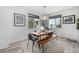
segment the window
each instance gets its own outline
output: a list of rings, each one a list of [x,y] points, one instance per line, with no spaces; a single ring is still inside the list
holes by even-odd
[[[49,17],[49,27],[50,29],[59,28],[61,27],[61,15],[56,15],[58,16],[53,16]]]
[[[32,14],[29,13],[28,16],[28,28],[38,28],[39,24],[39,16]]]

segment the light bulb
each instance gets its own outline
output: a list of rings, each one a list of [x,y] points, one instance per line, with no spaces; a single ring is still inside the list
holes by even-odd
[[[46,20],[49,18],[46,16],[43,17],[45,21]]]
[[[48,17],[44,16],[44,20],[45,19]]]

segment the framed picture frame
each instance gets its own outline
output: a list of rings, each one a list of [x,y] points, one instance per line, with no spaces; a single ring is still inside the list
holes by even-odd
[[[75,22],[75,15],[70,15],[68,16],[64,16],[63,19],[63,24],[74,24]]]
[[[25,15],[16,13],[14,13],[14,26],[25,26],[26,20]]]

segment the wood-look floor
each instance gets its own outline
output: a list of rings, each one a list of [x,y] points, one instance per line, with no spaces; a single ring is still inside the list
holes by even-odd
[[[78,53],[79,51],[79,44],[75,42],[71,41],[65,38],[59,37],[58,36],[57,40],[53,40],[46,44],[45,47],[45,52],[48,53]],[[29,45],[27,49],[27,40],[23,40],[25,41],[14,43],[11,47],[4,50],[1,50],[0,53],[32,53],[32,42],[30,40]],[[34,45],[34,51],[33,52],[36,53],[42,53],[42,49],[39,49],[37,43]]]

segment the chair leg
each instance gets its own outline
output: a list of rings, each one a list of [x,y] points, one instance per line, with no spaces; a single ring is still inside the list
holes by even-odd
[[[28,38],[27,47],[28,48],[29,43],[29,39]]]
[[[32,47],[32,53],[33,51],[34,41],[33,40]]]
[[[38,44],[39,49],[41,49],[41,47],[39,43]]]
[[[44,49],[44,44],[42,44],[42,50],[43,48],[42,52],[44,53],[45,52]]]
[[[57,37],[56,40],[57,42]]]
[[[56,38],[56,42],[58,39],[59,38]]]

